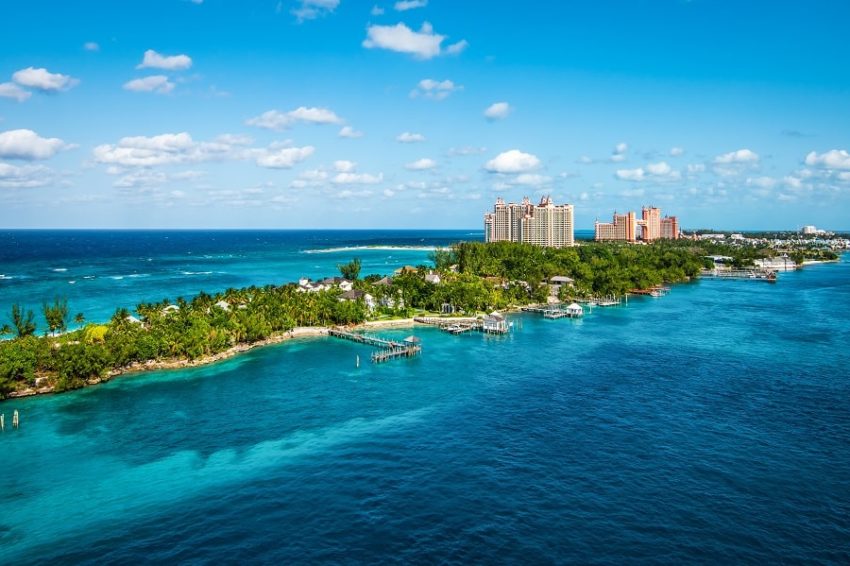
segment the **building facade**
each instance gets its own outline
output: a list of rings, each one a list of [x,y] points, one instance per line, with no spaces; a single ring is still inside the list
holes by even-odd
[[[635,211],[622,214],[614,213],[611,223],[595,222],[595,241],[622,241],[632,243],[639,241],[650,242],[660,239],[678,239],[680,235],[679,223],[676,217],[661,217],[661,209],[654,207],[642,207],[641,218],[637,218]]]
[[[529,243],[535,245],[560,248],[574,245],[574,208],[571,204],[555,205],[550,197],[543,197],[538,205],[533,205],[526,196],[521,203],[505,203],[502,198],[497,199],[493,212],[484,215],[485,242],[509,241]]]

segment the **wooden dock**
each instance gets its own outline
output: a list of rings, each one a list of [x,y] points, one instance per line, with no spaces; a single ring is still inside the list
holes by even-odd
[[[418,338],[411,337],[400,342],[367,335],[348,331],[338,328],[332,328],[327,331],[330,336],[351,341],[358,343],[380,348],[380,351],[373,352],[370,360],[374,363],[380,363],[399,358],[408,358],[420,354],[422,349]]]
[[[705,269],[701,271],[700,277],[708,279],[719,279],[742,280],[776,282],[777,278],[776,272],[757,269]]]

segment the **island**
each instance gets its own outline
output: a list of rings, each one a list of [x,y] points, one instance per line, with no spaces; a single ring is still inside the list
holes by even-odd
[[[668,284],[692,281],[709,269],[716,269],[719,257],[731,268],[757,269],[757,262],[791,257],[795,266],[808,261],[831,261],[839,258],[834,248],[811,242],[766,235],[750,238],[695,234],[691,238],[658,241],[645,245],[586,242],[573,247],[551,248],[513,242],[461,242],[431,253],[432,266],[405,266],[390,277],[374,273],[361,278],[359,259],[338,266],[341,276],[227,290],[212,295],[202,291],[192,298],[138,304],[133,312],[120,306],[109,321],[86,323],[82,313],[73,318],[79,327],[69,330],[69,306],[63,298],[41,306],[47,326],[39,336],[33,310],[14,304],[10,324],[1,329],[7,339],[0,341],[0,398],[66,391],[97,383],[125,373],[183,367],[217,361],[261,345],[280,342],[294,337],[326,334],[329,327],[408,323],[416,316],[468,316],[550,302],[622,296]]]

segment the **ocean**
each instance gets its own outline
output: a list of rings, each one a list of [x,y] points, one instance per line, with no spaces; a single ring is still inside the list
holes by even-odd
[[[508,336],[448,335],[430,328],[415,328],[424,345],[421,357],[378,365],[354,363],[369,356],[369,347],[330,338],[302,339],[259,349],[211,366],[122,377],[101,385],[66,394],[1,402],[8,427],[0,436],[0,563],[159,563],[163,562],[368,563],[794,563],[847,563],[850,559],[850,348],[850,255],[838,262],[781,274],[776,285],[760,281],[703,281],[675,286],[666,298],[635,298],[619,308],[595,308],[581,320],[547,320],[532,314],[512,314],[513,330]],[[117,306],[250,284],[263,284],[333,274],[336,264],[360,256],[366,273],[427,261],[427,248],[481,235],[470,232],[429,232],[3,233],[1,313],[14,301],[35,307],[61,292],[92,320],[107,318]],[[8,429],[12,410],[21,411],[21,429]],[[380,330],[384,336],[405,337],[411,329]]]

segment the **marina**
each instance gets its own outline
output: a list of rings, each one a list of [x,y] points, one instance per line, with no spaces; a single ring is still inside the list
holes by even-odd
[[[700,277],[707,279],[722,279],[741,280],[764,281],[774,283],[777,279],[777,275],[775,271],[769,271],[757,269],[706,269],[701,271]]]

